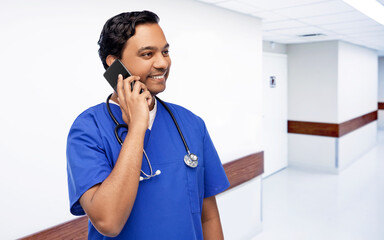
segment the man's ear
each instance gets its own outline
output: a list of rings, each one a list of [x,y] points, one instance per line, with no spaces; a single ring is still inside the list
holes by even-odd
[[[106,62],[109,67],[117,58],[117,57],[112,55],[108,55],[106,59]]]

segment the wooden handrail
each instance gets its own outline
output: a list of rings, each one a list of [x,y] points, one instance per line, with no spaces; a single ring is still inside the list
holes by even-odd
[[[378,111],[376,110],[371,112],[344,122],[339,124],[335,123],[308,122],[300,121],[294,121],[288,120],[288,133],[292,133],[301,134],[322,136],[333,137],[339,138],[349,133],[370,123],[378,119]]]
[[[50,228],[34,234],[21,238],[23,240],[83,240],[87,239],[88,235],[88,216],[83,216]]]

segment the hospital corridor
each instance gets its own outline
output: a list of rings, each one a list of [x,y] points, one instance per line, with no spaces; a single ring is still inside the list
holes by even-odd
[[[318,172],[289,167],[263,180],[263,231],[251,240],[277,240],[281,239],[288,240],[304,239],[319,240],[379,240],[384,239],[384,204],[384,131],[378,131],[377,143],[373,148],[363,155],[346,170],[337,175]]]
[[[0,240],[112,239],[209,240],[208,235],[227,240],[384,240],[384,0],[120,0],[98,1],[0,0],[0,15],[2,34],[0,38],[1,93],[0,146],[1,163],[0,172]]]

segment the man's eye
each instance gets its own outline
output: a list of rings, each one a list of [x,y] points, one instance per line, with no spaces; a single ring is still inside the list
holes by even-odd
[[[147,57],[151,57],[152,55],[152,53],[150,52],[145,52],[147,53],[143,53],[142,56]]]
[[[169,54],[169,50],[164,50],[163,53],[163,55],[168,56]]]

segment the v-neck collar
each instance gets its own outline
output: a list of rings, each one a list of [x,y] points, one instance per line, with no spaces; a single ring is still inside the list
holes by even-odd
[[[146,132],[144,142],[144,149],[146,149],[149,142],[151,138],[151,136],[156,135],[158,132],[158,127],[159,123],[158,122],[162,120],[159,118],[163,118],[164,110],[162,105],[158,100],[157,102],[157,107],[156,114],[154,119],[153,124],[151,129],[147,129]]]

